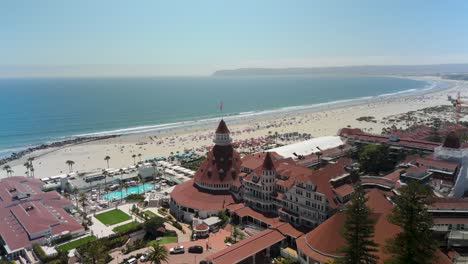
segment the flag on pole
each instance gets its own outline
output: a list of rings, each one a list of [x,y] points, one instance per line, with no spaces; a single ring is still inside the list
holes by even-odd
[[[223,103],[224,102],[220,101],[219,108],[222,113],[223,107]]]

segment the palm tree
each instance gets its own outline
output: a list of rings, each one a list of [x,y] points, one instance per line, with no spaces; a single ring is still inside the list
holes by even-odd
[[[142,175],[138,174],[138,178],[136,180],[137,185],[142,182],[141,176]],[[138,190],[137,188],[138,194],[140,194],[140,189],[138,185]]]
[[[107,163],[107,167],[109,168],[109,160],[111,159],[110,156],[106,156],[104,159]]]
[[[7,176],[9,174],[11,177],[13,172],[15,172],[11,169],[10,169],[8,170],[7,171]]]
[[[82,207],[84,213],[86,216],[86,201],[87,199],[85,194],[83,193],[79,193],[79,200],[78,200]]]
[[[75,201],[76,206],[78,207],[78,196],[79,192],[77,187],[74,187],[72,191],[72,194]]]
[[[31,165],[30,167],[31,177],[34,177],[34,172],[35,170],[33,166]]]
[[[103,169],[102,174],[104,177],[105,182],[104,185],[106,188],[107,184],[107,178],[109,174],[109,172],[105,170],[104,171]]]
[[[140,153],[138,154],[139,160],[140,163],[143,161],[141,160],[142,154]]]
[[[106,194],[108,203],[108,207],[109,205],[109,199],[108,194],[110,190],[111,189],[107,186],[105,186],[104,190]]]
[[[164,262],[168,263],[169,258],[168,257],[168,252],[166,248],[158,242],[154,243],[148,254],[148,260],[153,264],[160,264]]]
[[[121,167],[119,170],[120,178],[120,182],[122,182],[122,179],[124,171]]]
[[[340,150],[342,155],[345,145],[344,147],[343,143],[342,145],[339,145],[338,147]]]
[[[28,162],[24,163],[23,166],[27,168],[27,173],[26,171],[28,177],[30,173],[30,163]]]
[[[153,178],[155,178],[157,174],[156,170],[157,166],[156,163],[153,162],[151,165],[153,167],[154,171]]]
[[[137,154],[133,154],[132,157],[134,161],[134,166],[136,163],[136,159],[135,161],[136,155]]]
[[[32,167],[32,163],[34,159],[34,157],[29,157],[28,159],[29,165],[30,163]]]
[[[69,167],[70,174],[73,170],[73,166],[75,163],[75,162],[71,160],[67,160],[66,163]]]
[[[128,196],[128,188],[129,186],[127,182],[124,182],[123,185],[123,187],[125,190],[126,195]],[[122,192],[121,193],[122,195]],[[121,197],[122,199],[122,196]]]
[[[7,177],[8,177],[9,171],[11,168],[11,166],[9,165],[5,165],[3,168],[3,170],[7,173]]]

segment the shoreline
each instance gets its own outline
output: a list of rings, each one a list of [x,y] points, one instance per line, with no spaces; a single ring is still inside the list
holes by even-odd
[[[426,101],[426,105],[443,104],[449,104],[444,93],[466,84],[459,81],[444,80],[432,77],[410,78],[430,83],[438,82],[449,83],[446,87],[441,88],[436,86],[431,89],[422,88],[413,93],[399,93],[395,95],[347,100],[346,102],[338,102],[323,103],[319,105],[284,108],[274,111],[264,111],[259,114],[244,116],[228,116],[224,117],[233,133],[234,140],[243,140],[264,137],[272,131],[282,133],[293,132],[310,133],[313,137],[318,136],[336,134],[337,129],[349,125],[366,129],[371,132],[379,130],[379,124],[356,122],[356,117],[372,114],[378,118],[423,107],[425,105],[413,104],[419,100]],[[221,117],[216,117],[202,121],[183,122],[181,126],[172,127],[167,125],[162,129],[146,131],[130,134],[116,134],[86,137],[79,141],[69,140],[52,143],[49,147],[35,149],[14,160],[9,160],[8,163],[17,174],[23,163],[21,161],[33,156],[38,157],[37,162],[39,166],[36,170],[36,175],[43,177],[59,174],[68,170],[64,162],[68,159],[74,160],[81,165],[78,169],[82,171],[103,168],[105,164],[102,160],[106,154],[111,156],[111,167],[124,167],[132,164],[131,153],[141,153],[148,157],[166,156],[170,153],[210,145],[213,130]],[[390,108],[391,112],[384,109],[378,112],[378,107]],[[329,123],[334,118],[337,122]],[[91,161],[92,157],[99,161]],[[50,164],[45,167],[44,163]],[[1,173],[0,177],[5,177]]]
[[[212,117],[200,117],[192,120],[178,121],[167,123],[147,125],[94,132],[84,133],[60,137],[55,140],[40,143],[22,147],[15,147],[7,148],[2,156],[0,156],[0,166],[21,156],[29,154],[34,151],[53,147],[70,145],[84,141],[87,139],[95,139],[93,140],[105,139],[110,136],[114,137],[150,133],[158,133],[167,131],[182,130],[186,128],[201,127],[216,123],[221,118],[232,123],[235,123],[250,118],[256,118],[260,117],[267,118],[278,115],[297,112],[316,112],[367,103],[371,103],[374,101],[385,100],[397,97],[403,97],[436,92],[450,88],[451,87],[442,88],[438,88],[439,85],[433,83],[437,81],[448,84],[448,82],[439,78],[437,80],[432,76],[416,76],[412,77],[406,76],[384,75],[376,75],[376,76],[415,80],[427,82],[427,86],[417,89],[412,89],[391,93],[347,99],[343,99],[334,101],[305,105],[287,106],[262,110],[255,110],[237,113],[220,114]],[[13,149],[18,151],[13,151],[5,152],[9,149]],[[424,87],[431,86],[428,88]]]

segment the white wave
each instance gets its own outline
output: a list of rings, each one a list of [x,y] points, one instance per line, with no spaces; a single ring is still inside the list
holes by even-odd
[[[123,128],[96,132],[84,133],[58,138],[47,143],[51,143],[79,137],[91,137],[113,135],[123,135],[143,133],[162,131],[179,128],[204,125],[210,124],[218,122],[221,117],[227,121],[231,121],[233,122],[247,118],[261,116],[273,115],[280,113],[298,112],[306,110],[313,111],[317,111],[334,107],[339,107],[363,103],[385,97],[400,96],[413,93],[424,92],[428,90],[441,88],[446,82],[427,80],[427,84],[423,88],[406,90],[393,93],[388,93],[375,96],[368,96],[357,98],[339,100],[308,105],[290,106],[257,111],[251,111],[241,112],[237,114],[228,113],[186,121],[168,123],[142,126]],[[9,154],[13,152],[22,150],[31,146],[24,146],[26,147],[19,148],[0,150],[0,157]]]

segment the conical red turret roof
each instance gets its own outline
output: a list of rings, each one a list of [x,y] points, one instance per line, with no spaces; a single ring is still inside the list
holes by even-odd
[[[266,170],[270,170],[268,171],[274,170],[274,165],[269,152],[267,152],[263,163],[263,169]]]
[[[229,129],[228,129],[226,124],[223,119],[222,119],[219,124],[217,129],[215,133],[220,134],[226,134],[230,133]]]

